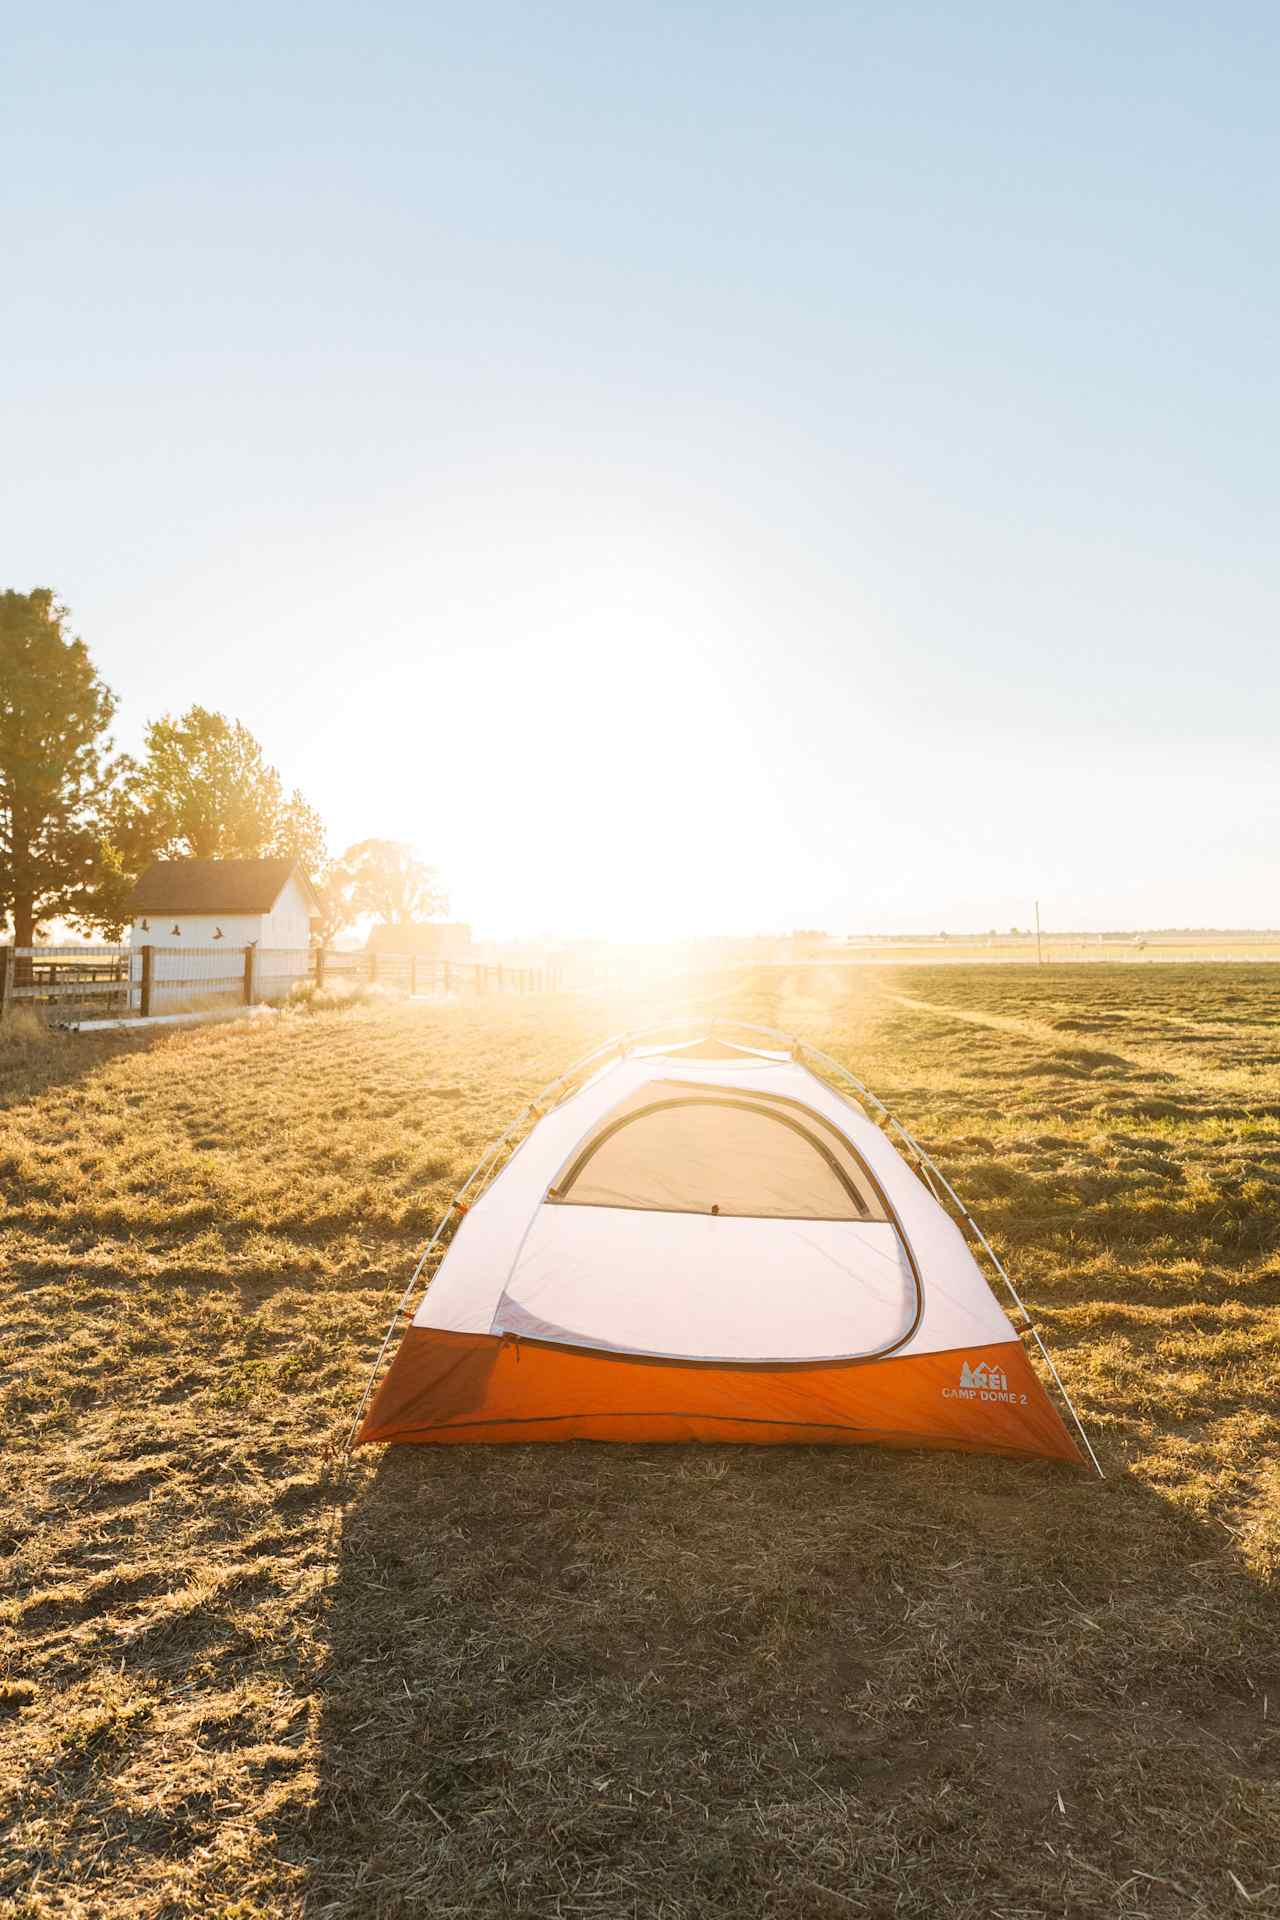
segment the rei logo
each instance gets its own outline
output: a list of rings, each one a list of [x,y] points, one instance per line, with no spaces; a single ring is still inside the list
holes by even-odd
[[[961,1367],[960,1384],[961,1388],[974,1388],[1004,1391],[1008,1389],[1008,1380],[1004,1371],[988,1362],[981,1362],[975,1367],[971,1368],[966,1361]]]
[[[966,1361],[962,1362],[958,1386],[943,1387],[942,1393],[945,1398],[969,1401],[1000,1402],[1013,1405],[1026,1405],[1027,1395],[1010,1389],[1007,1374],[1001,1366],[989,1361],[980,1361],[973,1365]]]

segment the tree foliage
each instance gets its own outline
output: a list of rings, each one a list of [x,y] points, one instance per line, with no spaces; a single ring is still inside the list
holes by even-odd
[[[349,878],[354,917],[368,915],[384,924],[403,926],[441,915],[448,910],[448,897],[439,889],[437,870],[418,859],[409,845],[388,840],[368,839],[348,848],[340,863]]]
[[[359,918],[360,910],[354,902],[354,878],[344,858],[329,862],[313,883],[319,906],[318,914],[313,916],[312,937],[317,947],[327,947]]]
[[[0,593],[0,916],[11,918],[17,946],[30,946],[41,921],[77,914],[94,886],[101,834],[100,816],[119,765],[111,761],[107,731],[116,708],[115,696],[97,675],[84,642],[68,633],[68,613],[48,588],[37,588],[28,593],[9,590]]]
[[[297,790],[286,796],[278,770],[266,762],[260,743],[243,723],[196,705],[179,719],[167,716],[147,726],[144,758],[130,784],[129,803],[137,821],[133,832],[148,843],[151,857],[220,859],[291,856],[311,874],[320,870],[325,860],[324,824]]]

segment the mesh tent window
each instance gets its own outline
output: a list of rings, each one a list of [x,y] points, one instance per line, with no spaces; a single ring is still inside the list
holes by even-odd
[[[890,1219],[878,1187],[846,1138],[824,1118],[800,1103],[760,1094],[671,1082],[645,1088],[610,1113],[576,1149],[547,1194],[551,1204],[749,1217],[883,1222]]]

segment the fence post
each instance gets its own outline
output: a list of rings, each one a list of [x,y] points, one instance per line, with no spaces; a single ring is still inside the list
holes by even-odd
[[[369,985],[376,984],[378,977],[378,954],[376,950],[371,949],[368,954],[369,966]]]
[[[317,989],[322,989],[324,984],[326,953],[324,946],[320,944],[315,951],[315,982]]]
[[[415,997],[417,993],[417,969],[418,963],[416,954],[410,955],[409,984],[410,997]]]
[[[450,961],[446,957],[443,962],[443,990],[446,995],[450,990]]]
[[[140,1000],[140,1011],[143,1018],[150,1018],[152,1012],[153,968],[154,948],[151,943],[146,943],[141,948],[142,962]]]
[[[255,997],[255,947],[251,944],[244,948],[244,974],[243,997],[245,1006],[253,1006]]]
[[[14,949],[13,945],[7,945],[0,949],[0,1018],[5,1014],[12,990]]]
[[[496,969],[497,988],[500,993],[503,989],[504,983],[504,970],[503,965],[499,963]]]

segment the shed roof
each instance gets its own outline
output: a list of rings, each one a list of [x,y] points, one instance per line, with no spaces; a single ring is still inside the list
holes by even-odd
[[[307,876],[297,862],[286,857],[263,859],[189,859],[154,862],[141,876],[133,890],[129,906],[134,913],[270,913],[291,877],[295,879],[311,913],[319,907]]]

